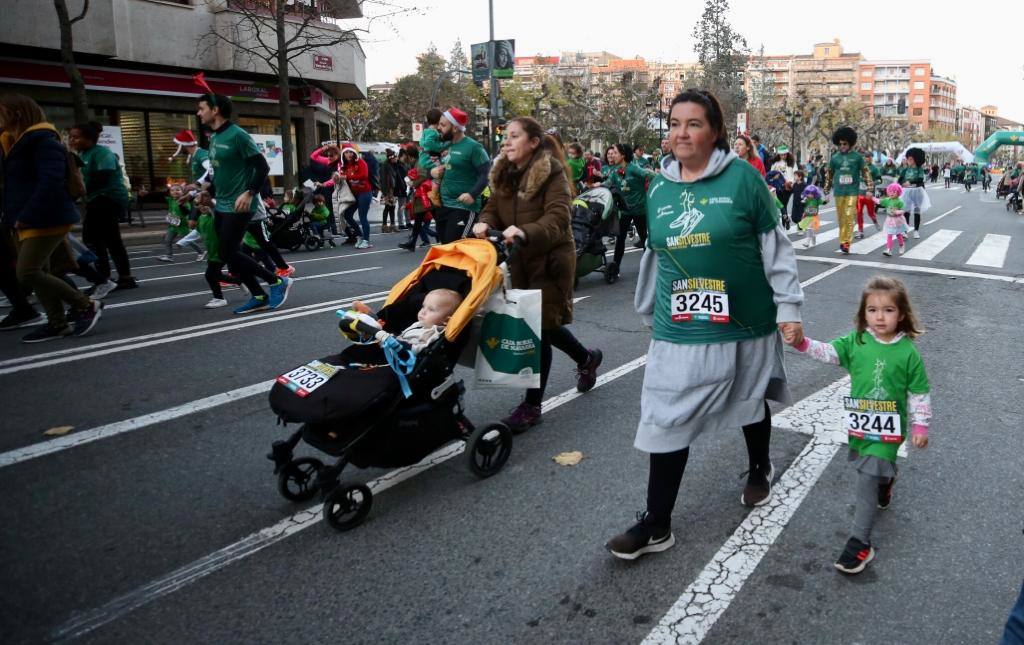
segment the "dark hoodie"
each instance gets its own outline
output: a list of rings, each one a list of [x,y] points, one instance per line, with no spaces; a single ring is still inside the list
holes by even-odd
[[[30,237],[24,233],[26,229],[48,229],[73,225],[81,219],[67,188],[67,153],[56,132],[50,124],[36,124],[30,128],[15,141],[7,133],[2,137],[3,159],[2,164],[4,187],[2,219],[5,225],[13,227],[20,222],[21,237]]]

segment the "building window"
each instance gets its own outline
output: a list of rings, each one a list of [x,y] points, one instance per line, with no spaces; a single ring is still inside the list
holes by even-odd
[[[865,82],[861,84],[861,89],[864,90],[871,90],[872,88],[872,83],[868,82]]]
[[[861,75],[864,77],[868,77],[872,76],[872,70],[870,69],[863,69]]]
[[[916,116],[922,116],[923,114],[923,109],[921,108],[914,108],[913,111],[913,115]]]
[[[920,90],[924,89],[924,82],[920,81],[915,81],[914,84],[914,89],[916,90]]]
[[[916,76],[923,76],[925,72],[925,68],[916,68],[914,74]]]
[[[913,103],[917,104],[918,103],[923,103],[924,96],[920,95],[915,95],[913,98]]]

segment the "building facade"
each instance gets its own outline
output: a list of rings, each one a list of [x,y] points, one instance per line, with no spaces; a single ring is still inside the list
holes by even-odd
[[[92,0],[85,18],[74,25],[74,56],[85,81],[91,116],[105,125],[120,127],[126,170],[134,188],[161,186],[167,179],[186,176],[183,157],[168,160],[175,153],[174,135],[186,127],[201,136],[196,117],[196,97],[204,91],[191,80],[194,73],[203,72],[211,88],[232,98],[236,114],[233,120],[255,134],[282,135],[277,113],[279,92],[275,77],[265,63],[242,54],[240,48],[210,34],[240,33],[241,9],[270,10],[275,0]],[[5,5],[6,17],[0,24],[0,88],[24,93],[36,99],[59,129],[72,125],[73,113],[68,80],[59,58],[59,25],[51,3],[21,0]],[[294,77],[289,91],[293,120],[289,133],[295,143],[294,169],[317,142],[330,138],[336,100],[366,97],[365,57],[356,39],[333,46],[318,49],[293,60],[302,78]],[[291,0],[288,4],[288,25],[297,25],[308,19],[313,33],[330,38],[343,33],[334,21],[362,16],[357,0]],[[72,17],[81,10],[82,0],[67,0]]]
[[[969,106],[962,106],[956,109],[956,119],[955,132],[959,136],[962,143],[972,151],[979,146],[985,138],[985,125],[984,116],[980,110]]]
[[[765,107],[781,104],[797,97],[839,99],[854,98],[858,67],[864,57],[859,53],[844,51],[839,38],[830,42],[816,44],[811,54],[753,56],[748,63],[744,89],[756,107]]]

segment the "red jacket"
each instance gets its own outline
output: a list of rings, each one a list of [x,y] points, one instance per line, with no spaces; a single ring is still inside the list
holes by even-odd
[[[369,171],[366,163],[362,158],[357,158],[355,162],[344,164],[341,169],[354,195],[357,195],[371,192],[372,188],[369,179]]]

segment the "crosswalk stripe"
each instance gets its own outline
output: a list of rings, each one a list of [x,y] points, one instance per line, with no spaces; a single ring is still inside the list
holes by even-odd
[[[906,253],[904,257],[909,259],[926,260],[931,260],[939,253],[955,240],[963,232],[958,230],[941,229],[918,244],[917,244]]]
[[[886,236],[884,232],[878,232],[870,236],[851,245],[850,250],[850,254],[868,254],[885,245],[886,241]]]
[[[1003,268],[1009,247],[1011,236],[995,234],[986,234],[983,240],[968,260],[966,264],[991,267],[996,268]]]

